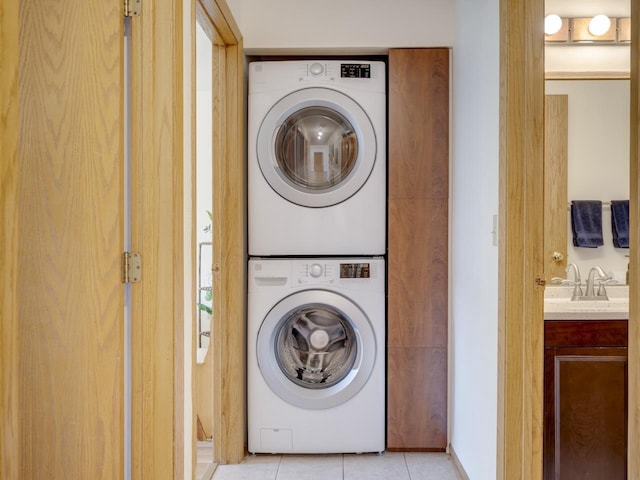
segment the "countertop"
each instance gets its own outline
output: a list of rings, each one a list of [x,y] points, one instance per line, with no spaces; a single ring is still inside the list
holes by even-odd
[[[572,301],[571,298],[574,287],[568,286],[550,286],[545,289],[544,314],[545,320],[615,320],[628,319],[629,313],[629,294],[628,285],[614,285],[605,287],[609,300],[586,300]]]

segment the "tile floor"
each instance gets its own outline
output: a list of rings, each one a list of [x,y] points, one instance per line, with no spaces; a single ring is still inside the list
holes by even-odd
[[[383,455],[370,454],[318,455],[264,455],[248,456],[240,465],[218,465],[212,480],[460,480],[453,462],[446,453],[411,453],[387,452]]]

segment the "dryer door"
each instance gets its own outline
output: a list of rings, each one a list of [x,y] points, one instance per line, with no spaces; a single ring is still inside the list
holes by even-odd
[[[257,157],[264,178],[277,193],[290,202],[307,207],[325,207],[337,204],[351,197],[366,183],[376,160],[376,144],[375,131],[369,118],[359,104],[345,94],[327,88],[308,88],[291,93],[276,103],[266,115],[259,129],[257,140]]]
[[[376,358],[375,333],[366,315],[355,303],[339,294],[322,290],[306,290],[284,298],[268,313],[259,330],[256,347],[258,364],[264,379],[274,393],[290,404],[306,409],[322,409],[334,407],[345,402],[358,393],[370,377]]]

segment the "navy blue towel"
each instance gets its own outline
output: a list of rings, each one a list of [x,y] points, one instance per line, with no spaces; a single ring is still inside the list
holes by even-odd
[[[611,217],[613,240],[614,247],[619,248],[629,248],[629,200],[611,200]]]
[[[573,236],[573,245],[577,247],[582,247],[595,248],[603,245],[602,218],[602,202],[593,200],[573,200],[571,206],[571,220]]]

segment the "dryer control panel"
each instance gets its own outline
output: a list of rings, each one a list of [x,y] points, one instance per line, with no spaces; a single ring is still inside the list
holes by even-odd
[[[376,93],[382,95],[386,95],[386,66],[384,62],[352,59],[336,60],[328,60],[319,59],[311,60],[251,62],[249,66],[249,95],[263,92],[282,91],[299,88],[332,86],[337,88],[356,89],[360,93],[365,92]]]

